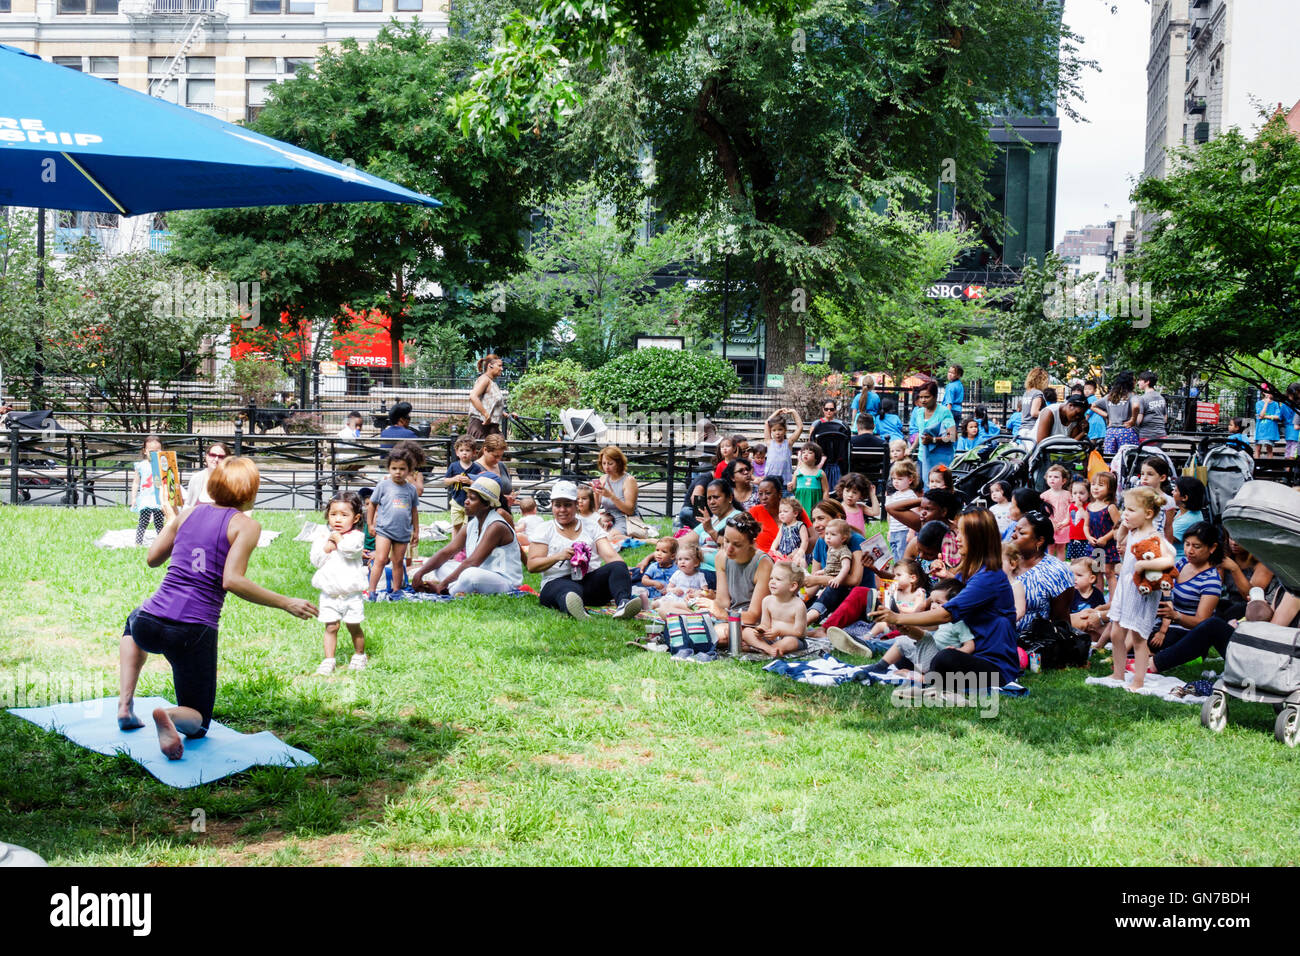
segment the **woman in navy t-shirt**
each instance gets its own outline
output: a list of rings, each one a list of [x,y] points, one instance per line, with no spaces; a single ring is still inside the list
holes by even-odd
[[[958,521],[958,538],[963,560],[959,575],[966,583],[959,593],[943,605],[923,612],[901,613],[883,609],[872,614],[875,619],[893,625],[901,624],[928,627],[952,621],[964,621],[974,636],[974,653],[968,654],[954,648],[944,648],[934,658],[930,670],[943,675],[946,689],[955,689],[957,674],[966,682],[986,681],[987,685],[998,686],[1019,679],[1020,670],[1015,634],[1015,604],[1010,582],[1002,567],[1000,538],[995,520],[989,511],[981,510],[963,514]]]

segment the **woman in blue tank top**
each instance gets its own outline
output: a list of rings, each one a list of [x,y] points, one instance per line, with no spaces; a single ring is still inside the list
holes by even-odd
[[[150,547],[146,562],[156,568],[175,555],[158,590],[128,618],[120,644],[120,686],[117,720],[123,731],[143,727],[132,706],[138,677],[149,653],[162,653],[172,666],[177,707],[155,709],[152,714],[163,753],[171,759],[181,759],[184,747],[182,736],[196,739],[207,734],[215,701],[218,623],[227,590],[250,602],[278,608],[305,620],[318,616],[318,609],[308,600],[287,597],[265,589],[246,577],[248,560],[259,539],[261,526],[243,513],[253,507],[260,481],[258,469],[249,458],[230,458],[213,469],[206,486],[214,504],[199,504],[178,514],[167,504],[168,523]]]

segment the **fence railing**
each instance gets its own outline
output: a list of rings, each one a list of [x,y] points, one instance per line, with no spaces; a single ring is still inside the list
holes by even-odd
[[[386,474],[384,463],[391,440],[365,439],[353,441],[318,435],[251,435],[238,428],[231,435],[167,434],[166,449],[175,453],[183,482],[203,467],[207,448],[215,441],[225,441],[237,455],[249,455],[260,465],[261,481],[256,507],[270,510],[319,511],[335,492],[371,487]],[[5,477],[0,502],[67,506],[119,506],[128,504],[135,464],[141,460],[140,435],[126,432],[9,430],[0,433],[0,457]],[[549,508],[549,488],[556,479],[588,481],[602,474],[596,462],[603,444],[554,440],[511,440],[506,465],[515,493],[534,495],[544,511]],[[671,431],[666,442],[620,445],[628,460],[628,472],[638,478],[640,511],[647,514],[673,515],[675,501],[685,493],[690,477],[709,464],[696,455],[693,444],[681,443]],[[425,451],[423,502],[439,510],[447,508],[448,491],[441,485],[445,468],[454,459],[453,435],[416,441]]]

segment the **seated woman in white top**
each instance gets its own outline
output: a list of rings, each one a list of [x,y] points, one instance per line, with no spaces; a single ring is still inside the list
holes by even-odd
[[[214,468],[231,456],[231,452],[228,446],[223,442],[218,441],[209,446],[206,455],[206,467],[191,476],[184,498],[184,507],[191,507],[198,504],[214,504],[212,497],[207,493],[207,484],[208,478]]]
[[[449,543],[425,562],[412,578],[414,589],[450,594],[502,594],[520,586],[523,580],[521,553],[512,524],[504,519],[497,510],[501,505],[500,486],[489,476],[479,476],[466,490],[464,507],[467,520],[455,533]],[[450,559],[463,549],[467,557],[458,563]],[[433,581],[425,581],[426,574],[433,576]]]
[[[578,515],[576,502],[579,491],[573,482],[561,480],[554,483],[551,493],[553,521],[545,525],[530,540],[527,565],[529,571],[543,574],[539,598],[541,605],[559,610],[579,619],[587,618],[586,607],[615,602],[617,607],[615,617],[632,617],[644,608],[642,598],[631,596],[632,580],[626,564],[617,554],[605,530],[585,524]],[[591,560],[585,569],[575,560],[575,546],[583,544]]]

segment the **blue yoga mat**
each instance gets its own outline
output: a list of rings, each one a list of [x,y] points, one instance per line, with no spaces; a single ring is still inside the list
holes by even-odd
[[[319,762],[309,754],[287,745],[269,731],[248,735],[239,733],[213,720],[205,738],[185,739],[183,758],[172,761],[161,753],[151,714],[156,707],[171,707],[175,705],[159,697],[136,698],[135,712],[145,723],[144,727],[129,731],[119,730],[116,719],[117,697],[103,699],[34,708],[10,708],[9,713],[65,736],[78,745],[105,755],[122,752],[141,765],[164,784],[182,789],[214,781],[257,765],[288,766],[310,766]]]

